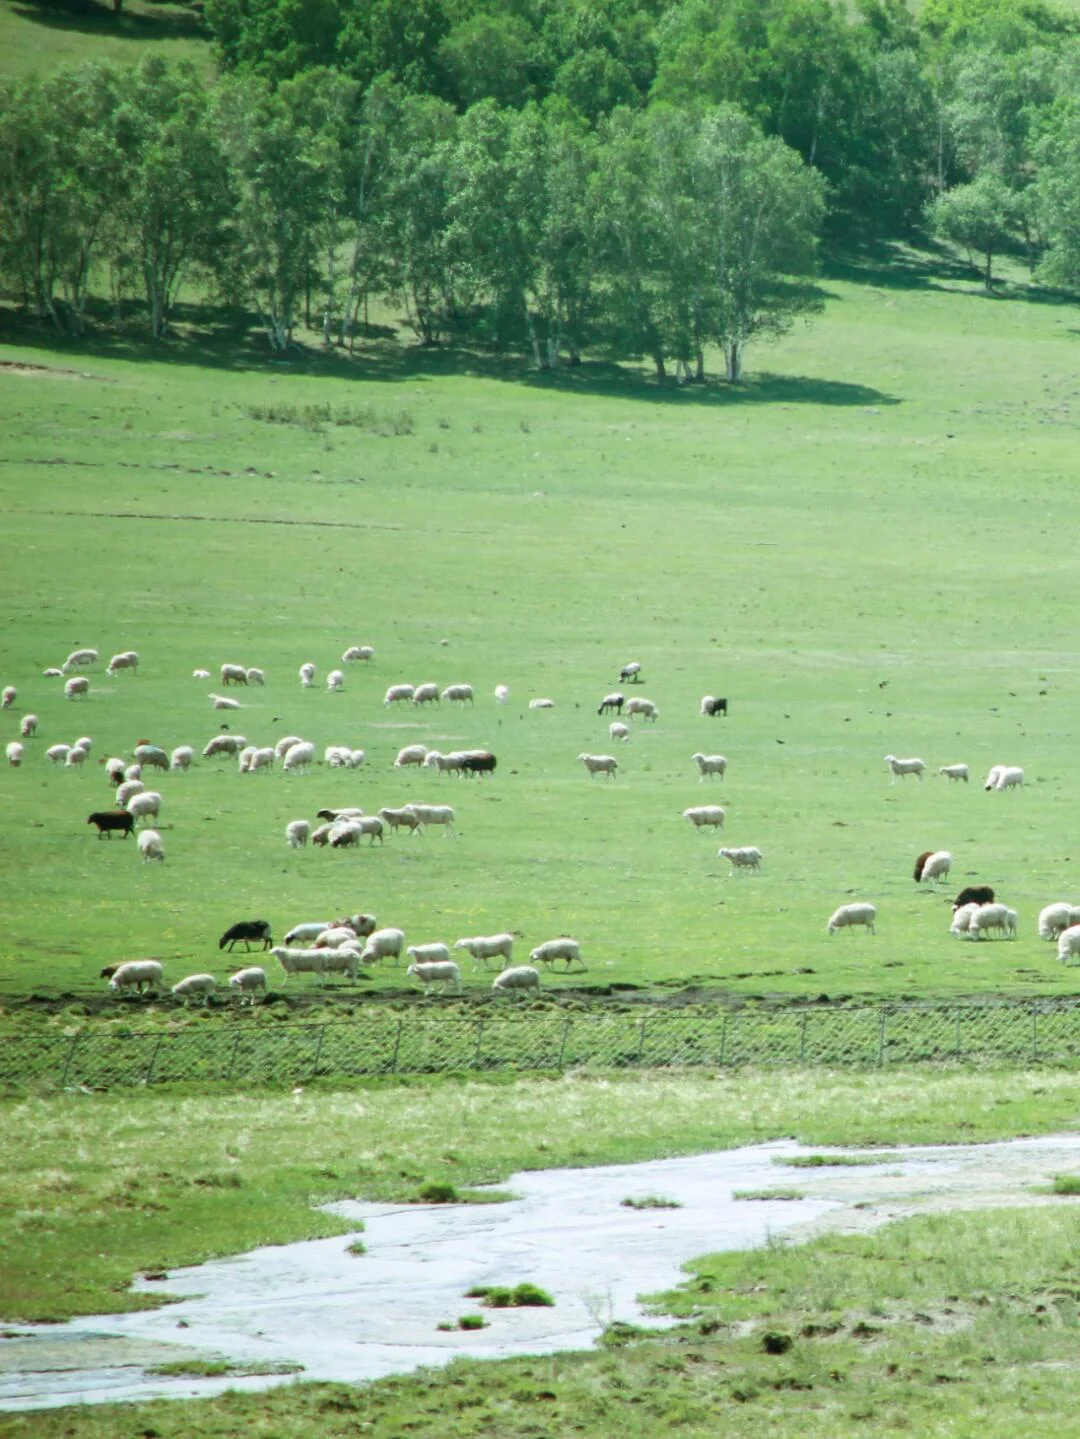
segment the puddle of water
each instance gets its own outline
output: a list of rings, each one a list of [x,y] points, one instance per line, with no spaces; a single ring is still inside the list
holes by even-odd
[[[295,1377],[269,1374],[207,1379],[147,1374],[145,1365],[208,1356],[251,1367],[300,1362],[304,1379],[359,1382],[447,1362],[459,1355],[490,1358],[588,1348],[612,1320],[654,1325],[666,1322],[644,1315],[636,1297],[678,1284],[683,1263],[707,1252],[759,1245],[775,1234],[809,1235],[823,1227],[864,1227],[918,1208],[1030,1201],[1033,1181],[1080,1164],[1080,1136],[994,1145],[890,1151],[887,1166],[788,1170],[774,1160],[813,1152],[788,1141],[710,1154],[619,1166],[519,1173],[498,1187],[518,1196],[508,1203],[480,1206],[403,1206],[346,1201],[326,1206],[331,1213],[363,1222],[363,1256],[347,1252],[354,1234],[271,1248],[170,1273],[166,1283],[139,1282],[135,1288],[180,1297],[165,1309],[91,1318],[46,1328],[10,1326],[0,1345],[0,1409],[30,1409],[76,1403],[206,1396],[231,1388],[258,1390]],[[555,1296],[553,1308],[482,1310],[464,1294],[473,1285],[513,1285],[530,1280]],[[808,1195],[801,1201],[734,1201],[733,1192],[794,1187]],[[490,1321],[484,1330],[440,1332],[437,1325],[479,1311]],[[679,1208],[623,1208],[622,1199],[649,1197],[677,1201]]]

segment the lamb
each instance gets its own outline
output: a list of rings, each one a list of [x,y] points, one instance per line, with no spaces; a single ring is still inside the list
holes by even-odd
[[[203,758],[213,758],[221,755],[236,756],[246,747],[247,741],[243,735],[225,734],[220,734],[211,738],[204,747],[201,753]]]
[[[20,723],[20,735],[24,738],[34,737],[38,723],[38,718],[36,714],[29,713],[24,715]]]
[[[106,670],[106,674],[111,678],[119,671],[123,669],[130,670],[133,674],[138,672],[139,657],[136,651],[128,651],[117,654],[112,657]]]
[[[328,951],[324,950],[278,946],[271,949],[270,953],[278,960],[284,973],[282,984],[287,983],[288,977],[293,974],[304,973],[324,974]]]
[[[178,746],[172,750],[169,763],[169,771],[184,773],[190,770],[194,762],[194,749],[189,746]]]
[[[913,758],[899,759],[890,754],[886,756],[884,762],[888,764],[891,770],[893,778],[890,782],[894,784],[897,777],[902,778],[913,774],[920,783],[926,768],[925,762],[919,758]]]
[[[463,775],[478,775],[494,773],[497,763],[495,755],[487,751],[467,751],[462,756],[460,769]]]
[[[45,678],[57,678],[63,676],[63,672],[61,669],[54,667],[48,667],[42,673]],[[5,707],[0,704],[0,708]]]
[[[527,990],[540,990],[540,980],[538,971],[533,966],[520,966],[503,970],[493,981],[492,990],[496,992],[523,992]]]
[[[971,886],[963,889],[952,903],[954,911],[969,903],[983,904],[988,903],[993,903],[995,899],[995,890],[989,886]]]
[[[1001,766],[994,788],[998,791],[1002,791],[1016,787],[1022,787],[1024,783],[1024,772],[1022,768],[1014,766]]]
[[[136,822],[140,819],[158,818],[160,811],[162,800],[160,793],[153,791],[144,791],[131,797],[125,806]]]
[[[429,750],[423,762],[425,767],[437,769],[439,773],[460,771],[465,758],[464,752],[454,752],[445,755],[435,750]]]
[[[936,851],[928,854],[924,859],[921,867],[916,876],[917,882],[925,883],[947,878],[952,866],[952,855],[947,851]]]
[[[705,695],[701,700],[699,712],[702,717],[715,717],[719,715],[728,716],[728,698]]]
[[[11,741],[6,746],[6,757],[11,767],[20,767],[22,763],[25,753],[25,746],[17,741]]]
[[[422,945],[410,946],[405,953],[410,962],[410,966],[414,964],[443,963],[452,963],[449,948],[443,943],[436,942]],[[455,963],[454,968],[458,969]]]
[[[559,960],[564,961],[564,966],[568,971],[572,964],[582,964],[579,942],[572,938],[560,937],[542,943],[530,952],[530,960],[534,965],[539,964],[552,965]]]
[[[62,672],[66,673],[73,668],[90,666],[98,662],[99,652],[93,648],[80,648],[70,653],[62,667]]]
[[[355,769],[363,766],[367,755],[363,749],[354,749],[349,752],[348,768]]]
[[[415,688],[412,695],[412,704],[417,705],[440,702],[439,686],[431,682],[425,682]]]
[[[640,662],[632,661],[621,667],[619,674],[619,679],[620,683],[626,683],[631,682],[636,683],[640,682],[640,674],[642,667]]]
[[[639,714],[649,720],[656,721],[658,717],[658,709],[652,701],[644,698],[632,697],[626,704],[623,711],[624,717],[629,718]]]
[[[84,676],[75,676],[66,681],[64,687],[64,698],[72,700],[80,696],[84,698],[89,694],[90,688],[89,680]]]
[[[504,684],[500,684],[495,687],[494,693],[497,703],[504,705],[508,702],[510,692],[508,687]]]
[[[472,685],[460,683],[449,685],[443,691],[441,697],[444,701],[474,704],[474,691]]]
[[[285,830],[287,844],[294,849],[306,846],[310,837],[312,827],[309,821],[305,819],[299,819],[287,823]]]
[[[453,808],[449,806],[439,806],[414,804],[408,806],[416,815],[419,822],[417,828],[422,831],[424,825],[444,825],[444,836],[454,832],[454,820],[455,816]]]
[[[65,767],[81,767],[85,762],[89,752],[82,746],[76,743],[69,751],[65,761]]]
[[[192,673],[192,677],[197,680],[204,680],[211,677],[210,671],[204,668],[196,668]]]
[[[225,663],[220,666],[220,679],[222,684],[226,686],[233,684],[247,686],[248,680],[246,668],[242,665]]]
[[[301,742],[290,747],[285,753],[282,763],[282,769],[284,773],[293,773],[310,767],[315,762],[315,746],[307,742]]]
[[[1058,940],[1057,959],[1063,963],[1071,963],[1075,955],[1080,955],[1080,924],[1067,927],[1059,936]]]
[[[316,827],[311,833],[310,842],[312,846],[319,847],[325,847],[329,842],[331,832],[333,828],[333,824],[328,822]]]
[[[266,978],[265,971],[259,967],[250,967],[239,971],[232,975],[229,980],[229,986],[240,991],[242,1005],[246,997],[250,1005],[255,1006],[257,992],[266,993]]]
[[[198,999],[201,995],[203,1003],[208,1005],[210,995],[217,990],[217,980],[212,974],[202,973],[186,977],[171,987],[171,993],[186,1002],[191,999]]]
[[[827,933],[832,934],[840,929],[861,926],[868,928],[871,933],[875,933],[876,908],[872,903],[858,902],[843,905],[836,909],[827,923]]]
[[[617,713],[621,713],[625,700],[625,696],[619,692],[611,692],[603,697],[597,712],[601,717],[610,710],[614,710]]]
[[[243,749],[238,757],[238,772],[242,774],[247,773],[250,767],[257,749],[256,745],[248,745]]]
[[[583,753],[578,756],[579,762],[583,763],[591,778],[599,773],[609,778],[617,777],[618,763],[614,756]]]
[[[76,747],[82,748],[89,754],[93,747],[93,740],[88,736],[81,736],[74,742]]]
[[[967,784],[970,778],[968,764],[958,763],[939,767],[938,774],[952,781],[962,781]]]
[[[298,672],[302,687],[307,688],[313,687],[316,673],[316,668],[314,664],[308,662],[301,665]]]
[[[621,722],[616,721],[609,724],[609,735],[612,740],[618,742],[628,742],[631,736],[631,732],[628,726]]]
[[[135,761],[146,767],[155,767],[167,771],[169,767],[169,758],[165,750],[158,746],[146,743],[138,743],[135,748],[134,753]]]
[[[121,809],[116,811],[94,812],[88,816],[87,823],[96,825],[98,833],[98,839],[107,835],[110,840],[112,832],[119,831],[124,839],[133,832],[135,822],[134,817],[126,810]]]
[[[700,781],[711,775],[717,775],[723,778],[726,772],[728,761],[726,757],[718,754],[708,755],[700,753],[695,753],[692,758],[699,768]]]
[[[696,828],[714,827],[723,828],[726,816],[726,810],[722,806],[709,805],[692,807],[683,812],[682,817],[687,820]]]
[[[249,667],[246,671],[246,678],[248,685],[253,685],[261,687],[265,687],[265,673],[261,668],[253,667]]]
[[[414,810],[408,806],[400,808],[383,808],[378,811],[379,816],[389,828],[393,831],[403,827],[414,833],[419,826],[420,821]]]
[[[13,706],[17,696],[17,691],[15,686],[5,686],[0,693],[0,709],[7,709]]]
[[[326,681],[326,686],[328,691],[333,693],[340,692],[344,685],[345,676],[343,671],[339,669],[335,669],[328,673]]]
[[[730,848],[722,848],[718,850],[718,855],[727,858],[731,866],[731,874],[741,871],[760,871],[762,857],[762,852],[757,847],[751,846]]]
[[[383,704],[387,706],[398,703],[412,701],[414,693],[414,687],[409,684],[397,684],[389,687],[385,694]]]
[[[268,950],[272,944],[271,924],[262,918],[249,921],[239,921],[226,930],[219,940],[219,950],[227,948],[231,952],[237,943],[243,941],[245,945],[245,951],[249,951],[251,941],[257,941],[263,950]]]
[[[388,927],[374,931],[368,938],[361,955],[361,962],[365,964],[373,964],[382,958],[393,958],[397,963],[400,959],[404,942],[404,933],[400,929]]]
[[[49,747],[46,752],[46,756],[54,764],[64,764],[71,747],[65,744],[59,743]]]
[[[358,661],[371,661],[374,656],[374,649],[370,646],[351,646],[342,654],[342,663],[348,663]]]
[[[543,698],[536,698],[530,699],[528,707],[531,710],[551,709],[554,708],[554,701],[547,697]]]
[[[429,752],[428,747],[422,744],[414,744],[402,748],[395,759],[393,767],[398,768],[424,764]]]
[[[1048,941],[1055,941],[1064,930],[1075,924],[1080,924],[1080,907],[1075,907],[1066,902],[1059,902],[1046,906],[1039,914],[1037,924],[1037,932],[1040,939]]]
[[[233,711],[241,709],[243,707],[239,701],[229,697],[225,697],[212,693],[207,697],[210,699],[213,709],[217,711]]]
[[[109,989],[116,993],[133,987],[141,994],[145,985],[153,989],[161,988],[163,984],[163,967],[160,962],[152,960],[138,960],[120,964],[113,972],[109,980]]]
[[[433,984],[441,982],[446,986],[453,986],[455,992],[460,993],[461,987],[459,966],[452,960],[441,961],[426,961],[409,963],[406,974],[419,980],[427,992]]]
[[[972,902],[963,905],[955,910],[950,928],[950,933],[957,937],[970,936],[970,927],[971,917],[979,907],[978,903]]]
[[[471,954],[475,966],[492,958],[502,958],[508,966],[512,960],[513,935],[507,932],[495,935],[462,938],[455,942],[454,949],[460,949]]]
[[[969,932],[976,941],[986,932],[997,930],[1012,938],[1016,938],[1018,930],[1018,918],[1017,913],[1001,903],[980,904],[972,914],[969,921]]]
[[[125,780],[116,790],[115,799],[118,806],[126,808],[130,800],[136,796],[145,792],[146,787],[141,780]]]

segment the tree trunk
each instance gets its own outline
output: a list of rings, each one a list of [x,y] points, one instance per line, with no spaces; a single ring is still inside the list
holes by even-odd
[[[742,356],[741,343],[737,340],[732,340],[724,347],[726,375],[728,382],[733,384],[741,382],[742,376]]]
[[[987,291],[992,293],[993,287],[992,272],[991,268],[992,264],[992,251],[988,248],[985,255],[984,284]]]
[[[705,372],[703,351],[699,347],[696,357],[695,381],[699,383],[704,383],[706,378]]]
[[[664,359],[662,354],[657,353],[653,356],[656,372],[656,379],[661,380],[666,379],[666,369]]]

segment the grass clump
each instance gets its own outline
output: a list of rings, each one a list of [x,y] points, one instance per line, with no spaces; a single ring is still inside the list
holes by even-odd
[[[284,1361],[261,1364],[236,1364],[223,1360],[193,1358],[163,1363],[147,1368],[146,1373],[168,1377],[236,1377],[302,1373],[304,1365],[294,1362]]]
[[[1052,1193],[1061,1196],[1080,1196],[1080,1175],[1070,1174],[1055,1175],[1052,1182]]]
[[[733,1199],[737,1201],[767,1201],[771,1200],[788,1201],[798,1201],[805,1198],[805,1192],[792,1188],[779,1187],[753,1190],[738,1190],[733,1192]]]
[[[799,1168],[808,1168],[868,1166],[899,1162],[901,1156],[894,1153],[886,1154],[860,1155],[825,1154],[821,1153],[788,1157],[774,1156],[772,1163]]]
[[[637,1210],[664,1209],[675,1209],[683,1207],[680,1202],[666,1197],[658,1196],[645,1196],[641,1197],[628,1197],[620,1201],[621,1207],[627,1207]]]
[[[355,1256],[364,1256],[367,1252],[366,1246],[361,1239],[354,1239],[346,1248],[346,1252]]]
[[[373,405],[335,407],[327,402],[298,405],[288,403],[274,402],[262,404],[249,405],[246,410],[248,417],[258,422],[294,426],[318,433],[329,427],[349,427],[361,429],[380,435],[406,436],[414,432],[413,415],[407,410],[379,412]]]
[[[449,1204],[461,1202],[461,1197],[457,1189],[452,1183],[433,1181],[429,1181],[420,1186],[416,1193],[414,1202],[430,1204]]]
[[[477,1298],[489,1308],[523,1307],[554,1307],[556,1301],[549,1293],[531,1282],[523,1282],[514,1287],[504,1286],[474,1286],[466,1291],[466,1297]]]

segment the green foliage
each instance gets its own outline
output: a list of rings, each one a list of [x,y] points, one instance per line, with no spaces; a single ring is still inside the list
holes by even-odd
[[[898,1157],[894,1154],[852,1155],[813,1154],[809,1155],[775,1156],[774,1163],[797,1168],[816,1168],[853,1165],[862,1166],[895,1163]]]
[[[627,1197],[620,1202],[622,1206],[638,1210],[653,1209],[672,1209],[681,1207],[680,1202],[659,1196],[645,1196],[641,1197]]]
[[[1075,1196],[1080,1195],[1080,1175],[1070,1174],[1055,1175],[1052,1184],[1052,1191],[1055,1195],[1066,1196]]]
[[[981,257],[981,270],[986,291],[993,289],[992,260],[1015,231],[1019,215],[1017,196],[994,171],[982,171],[971,183],[957,186],[936,198],[928,207],[927,217],[932,233],[966,250],[971,266],[977,271],[976,256]]]
[[[421,1186],[417,1191],[416,1198],[418,1202],[433,1204],[447,1204],[460,1202],[460,1197],[454,1184],[431,1181]]]
[[[457,1328],[466,1331],[472,1331],[482,1329],[488,1327],[488,1322],[481,1314],[466,1314],[458,1317]]]
[[[471,1287],[466,1293],[466,1297],[479,1298],[487,1308],[527,1307],[554,1307],[555,1301],[549,1293],[533,1283],[525,1281],[513,1287],[480,1285]]]

